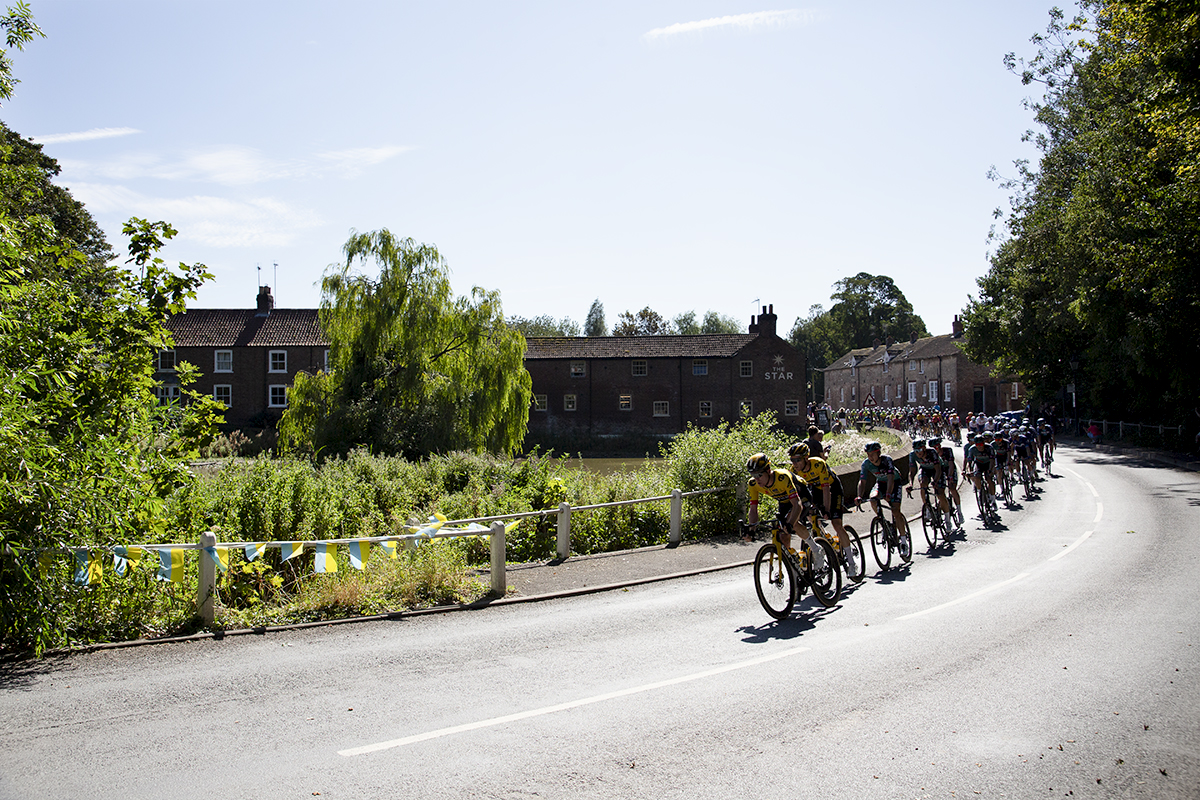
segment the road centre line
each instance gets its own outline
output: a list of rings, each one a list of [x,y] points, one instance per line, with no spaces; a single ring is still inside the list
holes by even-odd
[[[1021,573],[1009,579],[982,589],[967,595],[927,609],[898,617],[896,621],[914,618],[933,613],[967,601],[982,595],[996,590],[1027,577],[1030,573]]]
[[[1046,560],[1051,561],[1055,561],[1065,556],[1081,544],[1094,533],[1094,530],[1089,530],[1064,549],[1055,555]]]
[[[559,704],[461,725],[449,727],[401,738],[338,751],[339,755],[346,757],[365,754],[402,746],[455,734],[504,724],[530,718],[558,712],[693,681],[754,666],[795,655],[807,651],[809,647],[799,647],[734,663],[700,672]]]

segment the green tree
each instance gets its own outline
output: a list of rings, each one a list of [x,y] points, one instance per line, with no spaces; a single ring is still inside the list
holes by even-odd
[[[619,315],[617,324],[612,331],[612,336],[644,336],[667,335],[671,333],[670,324],[659,314],[647,306],[635,314],[625,310]]]
[[[568,317],[564,317],[560,320],[556,320],[549,315],[540,315],[532,318],[527,318],[516,316],[508,318],[507,323],[509,327],[519,332],[526,337],[577,337],[581,335],[581,329],[578,323]]]
[[[608,335],[608,331],[603,304],[596,298],[589,309],[584,325],[584,335],[588,337],[602,337]]]
[[[6,15],[0,18],[0,28],[4,29],[6,49],[0,56],[0,99],[8,100],[12,98],[18,80],[12,75],[12,62],[8,51],[14,50],[23,51],[24,45],[32,41],[35,36],[45,37],[45,35],[33,21],[31,8],[22,0],[14,6],[10,6]]]
[[[923,320],[913,312],[912,305],[890,277],[861,272],[854,276],[841,279],[835,283],[832,299],[835,301],[829,312],[835,323],[849,342],[849,348],[868,347],[874,340],[905,339],[915,333],[919,338],[929,335]]]
[[[1029,103],[1042,132],[1030,135],[1042,152],[1036,169],[1018,161],[1016,178],[1005,183],[1013,192],[989,273],[979,280],[980,296],[970,300],[965,312],[968,354],[1022,375],[1042,397],[1052,397],[1067,381],[1077,382],[1092,413],[1149,419],[1189,419],[1200,395],[1200,346],[1189,323],[1200,310],[1200,172],[1196,167],[1200,146],[1200,22],[1193,4],[1132,0],[1128,2],[1086,2],[1083,14],[1069,22],[1055,9],[1047,33],[1033,37],[1038,52],[1027,62],[1008,55],[1005,62],[1027,84],[1041,85],[1043,98]],[[1069,365],[1076,359],[1082,366],[1077,376]]]
[[[697,320],[697,314],[693,311],[689,311],[680,314],[673,318],[670,327],[672,333],[678,335],[696,335],[701,333],[701,327]]]
[[[384,229],[369,233],[354,233],[344,246],[345,264],[331,266],[322,279],[321,325],[331,341],[331,374],[297,375],[279,430],[289,447],[325,454],[343,453],[355,446],[366,446],[379,453],[418,456],[453,450],[486,450],[499,453],[514,453],[524,440],[531,397],[531,379],[524,367],[525,338],[505,323],[499,295],[476,287],[468,297],[452,297],[447,266],[435,247],[399,238]],[[352,271],[359,261],[378,266],[378,279]]]
[[[746,332],[740,321],[730,316],[710,310],[704,316],[698,333],[705,334],[733,334]]]

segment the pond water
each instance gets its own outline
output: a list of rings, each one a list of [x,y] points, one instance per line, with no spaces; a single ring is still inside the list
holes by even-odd
[[[660,458],[569,458],[561,461],[566,467],[574,469],[581,469],[603,475],[624,471],[633,471],[648,465],[662,465],[665,461]]]

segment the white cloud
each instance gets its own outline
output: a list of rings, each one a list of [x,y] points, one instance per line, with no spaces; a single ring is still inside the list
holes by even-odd
[[[317,154],[306,158],[287,160],[269,158],[253,147],[229,146],[187,152],[173,160],[150,154],[127,154],[104,162],[90,162],[60,159],[63,172],[74,178],[126,181],[142,178],[166,180],[189,180],[231,186],[243,186],[277,180],[330,176],[355,177],[365,168],[384,162],[413,148],[404,146],[365,147]]]
[[[666,27],[654,29],[645,33],[642,38],[648,41],[662,40],[677,35],[697,32],[714,28],[742,28],[750,31],[768,27],[783,27],[795,24],[810,24],[819,18],[818,13],[812,10],[790,9],[786,10],[756,12],[674,24]]]
[[[140,130],[132,128],[95,128],[87,131],[47,135],[31,137],[35,142],[42,144],[55,144],[117,137],[140,133]]]
[[[91,183],[71,183],[70,188],[73,195],[95,213],[169,220],[180,231],[179,240],[190,240],[214,247],[285,246],[292,244],[300,232],[322,225],[323,221],[315,211],[296,207],[271,197],[235,199],[199,195],[183,198],[164,198],[147,196],[124,187]]]

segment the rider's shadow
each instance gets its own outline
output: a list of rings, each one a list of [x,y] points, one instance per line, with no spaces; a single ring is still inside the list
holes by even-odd
[[[816,628],[816,622],[823,618],[836,609],[837,605],[825,609],[815,598],[810,597],[797,604],[790,616],[782,620],[772,621],[759,626],[744,626],[737,628],[737,632],[745,634],[742,641],[752,644],[762,644],[768,642],[795,639]]]
[[[911,573],[910,570],[911,564],[902,564],[898,566],[894,566],[887,570],[878,572],[875,577],[875,582],[884,585],[904,582]]]

